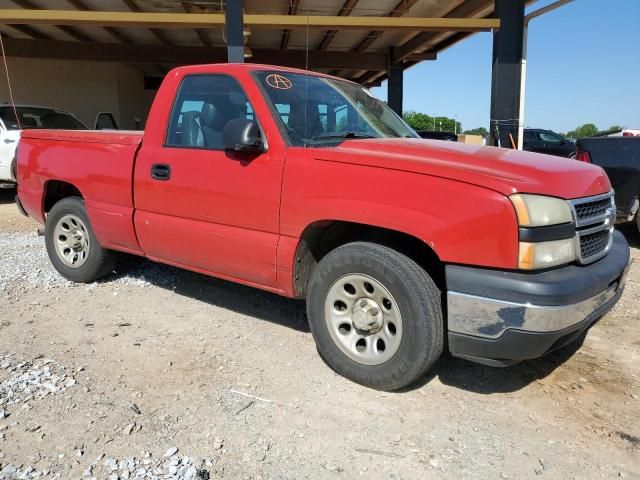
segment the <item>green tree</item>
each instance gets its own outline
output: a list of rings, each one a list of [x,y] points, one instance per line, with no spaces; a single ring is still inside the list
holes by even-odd
[[[444,132],[461,132],[461,123],[447,117],[434,117],[424,113],[412,111],[408,111],[403,114],[403,118],[407,124],[408,124],[415,130],[443,131]]]
[[[473,135],[479,135],[483,137],[483,138],[487,138],[489,134],[488,130],[486,128],[482,127],[477,127],[479,128],[476,128],[464,131],[464,134]]]
[[[403,118],[407,124],[415,130],[434,130],[434,119],[426,114],[413,111],[408,111],[403,114]]]
[[[577,139],[592,136],[598,134],[598,129],[595,124],[589,123],[581,126],[569,132],[565,135],[569,138]]]

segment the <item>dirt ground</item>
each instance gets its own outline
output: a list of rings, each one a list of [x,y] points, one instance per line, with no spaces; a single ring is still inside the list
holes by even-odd
[[[307,326],[303,303],[248,288],[132,258],[123,272],[95,285],[70,285],[52,272],[34,222],[19,215],[10,192],[0,191],[0,298],[0,360],[9,358],[0,369],[0,385],[8,389],[16,372],[38,369],[46,362],[60,375],[45,384],[34,373],[36,393],[0,408],[0,478],[16,476],[54,478],[129,478],[110,464],[129,461],[176,470],[175,478],[248,479],[432,479],[546,478],[557,479],[640,478],[640,260],[634,264],[621,303],[592,329],[581,347],[576,345],[542,358],[505,369],[490,368],[445,356],[425,379],[405,391],[391,394],[367,389],[337,376],[320,360]],[[640,257],[640,239],[636,231],[625,229],[634,257]],[[197,472],[180,467],[198,464]]]

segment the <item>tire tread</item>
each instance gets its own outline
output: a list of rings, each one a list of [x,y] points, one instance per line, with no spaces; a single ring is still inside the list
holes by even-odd
[[[337,248],[325,256],[312,274],[308,290],[307,311],[312,332],[322,357],[336,372],[359,383],[376,389],[392,391],[397,390],[413,383],[425,374],[439,358],[444,348],[444,323],[442,319],[441,293],[427,272],[410,258],[386,246],[368,242],[353,242]],[[329,278],[331,270],[340,267],[357,266],[359,263],[367,267],[380,269],[383,274],[401,278],[413,298],[413,303],[427,316],[425,334],[420,336],[418,346],[409,352],[412,358],[394,363],[394,367],[387,366],[391,361],[374,368],[362,366],[351,360],[330,341],[332,345],[327,345],[327,335],[323,335],[321,330],[324,326],[324,306],[319,314],[312,310],[324,304],[324,298],[319,302],[317,298],[310,298],[328,287],[336,278]]]
[[[48,254],[53,265],[62,276],[71,281],[82,283],[91,283],[111,273],[114,269],[116,260],[114,252],[103,248],[97,241],[88,217],[83,199],[79,197],[66,197],[55,204],[49,212],[45,226],[45,241]],[[78,268],[69,268],[61,262],[52,243],[53,231],[58,218],[66,214],[73,214],[82,218],[89,232],[91,244],[89,256],[85,264]]]

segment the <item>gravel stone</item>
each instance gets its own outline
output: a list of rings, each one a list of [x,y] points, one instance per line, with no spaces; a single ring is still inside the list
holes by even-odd
[[[101,456],[85,468],[83,478],[110,479],[120,480],[137,479],[164,480],[164,479],[179,480],[210,480],[211,475],[204,460],[196,462],[192,457],[186,456],[182,457],[174,455],[178,451],[178,447],[171,447],[165,453],[173,452],[168,456],[164,455],[161,459],[155,462],[151,461],[151,453],[143,452],[138,456],[118,459],[109,457],[100,465]]]
[[[19,361],[15,359],[13,354],[4,354],[0,359],[0,363],[5,366],[4,370],[11,376],[0,383],[0,406],[7,407],[15,404],[43,398],[50,394],[60,394],[75,384],[75,379],[66,373],[65,369],[50,359]],[[8,414],[3,410],[0,419]]]
[[[102,281],[86,285],[75,284],[63,278],[54,268],[48,258],[44,242],[44,237],[38,236],[36,232],[3,232],[0,236],[0,293],[18,294],[30,289],[43,289],[47,291],[56,288],[84,288],[89,291],[107,283],[111,288],[120,286],[135,287],[150,287],[154,285],[166,286],[175,284],[177,280],[176,269],[133,257],[124,257],[116,272]]]
[[[177,447],[171,447],[165,452],[164,457],[166,458],[171,457],[175,454],[177,453],[178,449]]]

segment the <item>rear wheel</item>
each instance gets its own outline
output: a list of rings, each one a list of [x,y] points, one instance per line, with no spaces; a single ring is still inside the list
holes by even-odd
[[[100,246],[91,228],[86,211],[83,200],[77,197],[68,197],[56,203],[48,214],[45,227],[45,243],[50,260],[58,272],[67,279],[77,282],[89,283],[107,275],[112,272],[115,265],[114,253]]]
[[[412,383],[428,371],[441,355],[443,347],[443,321],[440,292],[428,274],[412,260],[392,249],[374,243],[356,242],[337,248],[321,260],[311,278],[307,298],[307,311],[311,329],[320,354],[336,372],[363,385],[383,390],[396,390]]]

